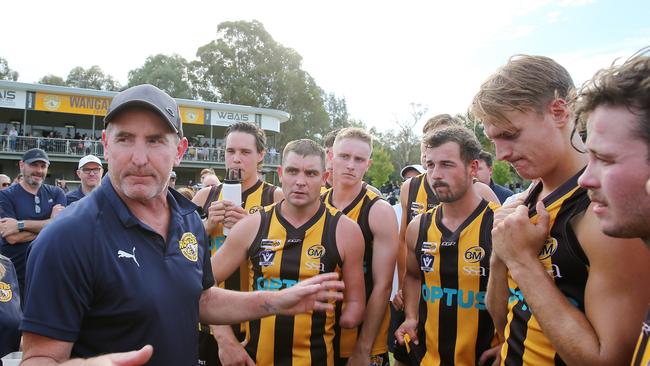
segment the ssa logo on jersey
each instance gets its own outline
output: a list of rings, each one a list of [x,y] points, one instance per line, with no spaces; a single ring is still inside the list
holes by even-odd
[[[272,266],[274,262],[275,252],[270,250],[265,250],[260,253],[260,257],[259,265],[265,267]]]
[[[198,260],[198,243],[196,237],[190,232],[184,233],[179,241],[179,246],[180,250],[185,257],[189,260],[195,262]]]
[[[417,202],[412,202],[410,207],[412,215],[414,216],[425,212],[425,208],[424,204]]]
[[[325,272],[325,264],[319,261],[309,261],[305,262],[305,268],[309,270],[320,272]]]
[[[421,251],[424,253],[434,253],[436,252],[438,247],[438,243],[434,242],[423,242],[422,244]]]
[[[421,270],[424,272],[432,272],[433,270],[434,260],[434,256],[430,254],[423,254],[421,257]]]
[[[318,244],[312,246],[307,249],[307,256],[312,259],[318,259],[322,258],[325,254],[326,250],[325,249],[322,245]]]
[[[277,239],[262,239],[261,242],[261,248],[264,249],[271,249],[276,248],[281,246],[282,242],[281,240]]]
[[[556,252],[558,247],[558,243],[556,239],[552,237],[548,237],[538,256],[539,259],[542,260],[546,259],[550,257]]]
[[[484,258],[485,254],[485,253],[484,249],[479,246],[476,246],[469,248],[465,251],[464,256],[464,260],[467,262],[471,263],[475,263],[480,261]]]

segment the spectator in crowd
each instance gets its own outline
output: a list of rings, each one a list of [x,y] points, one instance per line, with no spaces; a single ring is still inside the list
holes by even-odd
[[[100,159],[93,155],[88,155],[79,160],[78,167],[76,173],[79,178],[80,178],[81,182],[80,186],[75,191],[69,192],[66,196],[68,205],[85,197],[86,196],[101,184],[101,180],[103,173],[103,167]]]
[[[21,183],[22,182],[24,177],[22,173],[18,173],[20,174],[17,174],[12,183],[13,184]]]
[[[501,204],[503,204],[507,198],[513,194],[513,192],[505,187],[497,184],[493,181],[492,177],[493,169],[493,157],[489,152],[485,151],[481,151],[479,155],[479,166],[476,174],[476,178],[481,182],[488,185],[494,192],[497,196]]]
[[[421,164],[412,164],[407,166],[406,166],[401,170],[400,175],[402,179],[406,180],[415,176],[422,174],[426,171]]]
[[[219,178],[216,175],[212,174],[208,174],[203,177],[203,187],[210,187],[215,186],[220,184]]]
[[[278,313],[287,315],[314,310],[332,310],[333,306],[326,302],[341,299],[341,284],[334,274],[321,275],[282,291],[234,292],[215,287],[203,225],[194,205],[168,186],[169,174],[180,162],[188,142],[183,136],[178,106],[173,98],[151,85],[140,85],[119,93],[113,98],[105,119],[106,126],[103,142],[109,169],[102,185],[91,195],[70,207],[48,227],[32,246],[28,262],[28,276],[23,320],[21,324],[24,340],[23,366],[61,363],[71,357],[93,357],[100,354],[129,351],[152,343],[154,350],[147,346],[132,355],[142,364],[151,357],[150,365],[197,365],[197,326],[199,318],[211,324],[242,321]]]
[[[30,243],[36,238],[44,227],[65,207],[66,201],[65,194],[61,188],[43,184],[50,164],[48,156],[43,150],[35,148],[27,151],[19,162],[19,166],[24,178],[19,184],[12,185],[7,189],[0,191],[0,235],[2,236],[0,252],[11,259],[15,267],[20,289],[24,288],[26,258],[26,253]]]
[[[170,188],[174,188],[176,187],[177,175],[175,171],[171,171],[169,178],[168,185]]]
[[[14,126],[13,125],[10,127],[9,134],[9,144],[11,152],[16,150],[16,144],[18,136],[18,132]]]
[[[177,191],[189,200],[192,200],[193,199],[195,194],[193,190],[191,188],[187,187],[181,187],[177,189]]]
[[[55,183],[57,187],[61,188],[64,192],[65,193],[67,194],[69,190],[67,187],[67,183],[66,183],[65,179],[56,179]]]
[[[203,184],[204,184],[204,179],[206,175],[215,175],[216,177],[216,173],[214,169],[212,168],[205,168],[201,170],[200,177],[200,183]]]
[[[0,174],[0,190],[3,190],[8,188],[11,184],[12,183],[10,177],[4,174]]]

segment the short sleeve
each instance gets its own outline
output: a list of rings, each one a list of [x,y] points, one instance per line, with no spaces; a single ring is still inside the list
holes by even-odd
[[[6,192],[0,192],[0,217],[5,218],[9,217],[10,218],[16,218],[16,215],[14,209],[13,203]]]
[[[55,189],[54,200],[55,204],[59,204],[63,206],[67,206],[67,199],[64,191],[59,187],[55,187]]]
[[[79,238],[91,238],[91,232],[79,231],[80,224],[68,216],[47,226],[32,244],[32,248],[27,261],[24,312],[21,330],[64,341],[73,342],[77,339],[82,321],[92,302],[93,294],[93,283],[92,276],[93,260],[89,243],[79,240]]]

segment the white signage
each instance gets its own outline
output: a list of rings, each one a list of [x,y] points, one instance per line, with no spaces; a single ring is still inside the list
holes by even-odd
[[[24,91],[8,89],[0,89],[0,108],[24,109],[26,104],[26,92]]]

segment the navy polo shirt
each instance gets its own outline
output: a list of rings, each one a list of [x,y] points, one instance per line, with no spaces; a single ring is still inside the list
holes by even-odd
[[[167,241],[133,215],[114,190],[107,176],[100,186],[89,196],[66,209],[52,224],[48,225],[34,242],[28,260],[24,315],[20,330],[74,343],[71,357],[91,357],[101,354],[139,349],[146,344],[152,344],[155,350],[150,365],[196,365],[198,361],[198,345],[199,299],[203,291],[214,285],[206,235],[195,205],[174,190],[167,191],[167,200],[171,213]]]
[[[21,334],[18,328],[21,319],[20,294],[18,287],[17,279],[13,264],[8,258],[0,255],[0,262],[5,268],[5,273],[4,277],[0,278],[0,358],[12,352],[18,351],[19,347]],[[3,361],[0,361],[1,366]]]
[[[41,184],[36,196],[27,191],[19,184],[14,184],[5,190],[0,191],[0,216],[4,218],[9,217],[19,220],[45,220],[49,219],[52,211],[52,207],[57,204],[66,205],[66,201],[65,194],[61,188],[45,184]],[[0,253],[5,256],[11,259],[16,271],[20,288],[24,289],[25,273],[26,255],[30,242],[17,243],[12,245],[9,244],[0,236]]]
[[[85,195],[82,190],[80,185],[77,190],[71,191],[66,194],[67,204],[68,205],[81,199],[85,197]]]
[[[503,204],[507,198],[513,195],[514,193],[508,189],[502,186],[497,184],[492,180],[490,180],[490,187],[497,196],[501,204]]]

